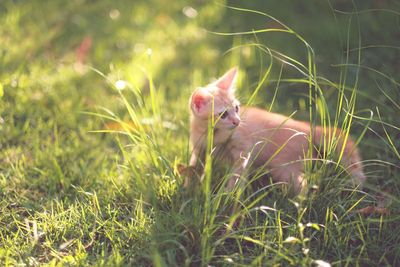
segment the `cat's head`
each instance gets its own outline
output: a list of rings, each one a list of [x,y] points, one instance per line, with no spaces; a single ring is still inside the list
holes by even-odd
[[[197,88],[193,93],[190,99],[190,106],[193,116],[203,120],[207,120],[213,115],[216,122],[215,127],[218,129],[233,129],[240,124],[239,109],[239,101],[236,99],[234,94],[238,68],[234,67],[227,72],[220,78],[204,87]]]

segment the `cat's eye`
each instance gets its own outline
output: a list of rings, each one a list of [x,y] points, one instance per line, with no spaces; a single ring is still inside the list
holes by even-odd
[[[239,105],[236,105],[235,108],[236,114],[239,110]]]
[[[221,119],[225,119],[228,115],[228,112],[226,111],[219,113],[219,115]]]

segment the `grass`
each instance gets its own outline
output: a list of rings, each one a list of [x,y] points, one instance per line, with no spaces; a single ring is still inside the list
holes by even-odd
[[[398,44],[400,6],[394,1],[342,1],[295,3],[281,0],[279,5],[265,1],[219,3],[196,1],[121,1],[117,2],[79,0],[43,2],[7,1],[0,3],[0,67],[0,263],[5,266],[28,265],[71,266],[287,266],[309,266],[323,261],[335,266],[399,266],[400,245],[399,215],[400,175],[399,168],[400,140],[398,59],[400,51]],[[341,156],[334,153],[335,141],[328,137],[324,141],[329,148],[320,163],[305,162],[311,190],[307,193],[293,198],[287,196],[273,183],[257,187],[256,183],[226,193],[220,185],[227,179],[227,170],[208,157],[205,182],[187,190],[182,188],[183,177],[179,173],[179,164],[186,164],[190,156],[187,101],[193,89],[205,83],[233,65],[240,65],[238,94],[243,102],[326,126],[339,126],[360,145],[368,180],[362,191],[347,184],[348,175],[338,164]],[[382,206],[386,212],[360,213],[361,208]]]

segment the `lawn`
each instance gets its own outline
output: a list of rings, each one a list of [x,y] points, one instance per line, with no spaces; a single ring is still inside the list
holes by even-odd
[[[0,8],[0,266],[330,266],[400,266],[400,3],[394,0],[268,1],[214,1],[120,0],[24,1],[2,0]],[[233,66],[239,66],[238,95],[243,104],[253,105],[312,123],[341,127],[358,143],[364,162],[367,181],[363,188],[356,188],[348,183],[349,176],[337,163],[341,156],[325,152],[321,161],[305,161],[309,192],[289,197],[274,183],[261,187],[254,183],[227,193],[218,185],[228,177],[229,168],[209,161],[205,182],[186,189],[182,186],[185,176],[180,167],[187,165],[190,157],[188,99],[195,88],[206,84]],[[329,142],[327,151],[333,151],[334,142]]]

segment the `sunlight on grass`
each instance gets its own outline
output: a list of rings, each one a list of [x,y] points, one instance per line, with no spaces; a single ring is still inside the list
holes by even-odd
[[[0,74],[0,261],[3,266],[29,265],[90,266],[292,266],[399,265],[398,247],[400,234],[398,229],[399,199],[400,121],[397,115],[400,100],[397,68],[400,49],[395,36],[399,10],[393,1],[350,2],[336,1],[293,4],[285,0],[278,5],[265,1],[240,2],[164,1],[123,1],[117,2],[76,0],[66,3],[59,1],[44,4],[38,0],[28,2],[8,1],[0,3],[0,63],[3,70]],[[213,157],[213,121],[210,124],[204,181],[186,189],[182,187],[185,175],[199,176],[193,173],[182,173],[180,166],[185,166],[190,159],[188,98],[194,89],[207,83],[233,65],[239,65],[238,93],[241,102],[323,126],[325,130],[320,160],[304,160],[309,189],[296,197],[286,194],[279,183],[259,183],[269,170],[261,169],[251,173],[248,182],[230,192],[223,190],[229,175],[229,166],[220,166]],[[368,180],[363,188],[355,188],[349,181],[348,171],[341,163],[343,151],[331,127],[343,128],[340,138],[353,138],[360,148]]]

